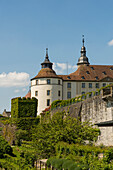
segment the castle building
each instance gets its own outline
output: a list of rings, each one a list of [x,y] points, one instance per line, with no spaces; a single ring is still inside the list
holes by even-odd
[[[77,64],[78,67],[76,71],[68,75],[57,75],[55,71],[52,69],[53,63],[50,62],[48,55],[48,49],[46,49],[46,54],[44,62],[40,64],[42,67],[38,74],[33,78],[31,80],[31,97],[33,97],[37,98],[38,103],[37,108],[37,115],[38,115],[46,108],[50,106],[53,101],[58,100],[65,100],[73,98],[76,96],[83,94],[88,92],[95,91],[100,88],[105,86],[108,84],[113,83],[113,65],[90,65],[88,58],[86,55],[86,49],[84,45],[84,37],[82,41],[83,45],[80,52],[81,54]]]

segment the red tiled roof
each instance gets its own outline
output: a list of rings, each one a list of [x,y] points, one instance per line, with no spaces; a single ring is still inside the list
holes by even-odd
[[[30,91],[26,94],[25,98],[31,98],[31,91]]]
[[[37,75],[33,78],[31,80],[38,78],[58,78],[58,76],[57,76],[55,71],[53,69],[47,68],[43,68],[39,71],[38,75]]]
[[[56,72],[52,69],[48,68],[44,68],[39,71],[38,75],[33,78],[33,79],[40,78],[60,78],[66,81],[109,81],[113,82],[113,65],[80,65],[76,71],[68,75],[56,75]]]
[[[59,77],[60,77],[64,80],[68,80],[72,81],[70,80],[85,81],[105,81],[103,80],[107,78],[108,79],[110,79],[107,81],[113,81],[113,65],[89,65],[90,66],[85,65],[81,65],[76,71],[68,75],[59,75]]]

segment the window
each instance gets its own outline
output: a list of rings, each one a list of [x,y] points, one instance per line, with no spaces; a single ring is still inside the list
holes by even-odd
[[[36,85],[38,85],[38,80],[36,80]]]
[[[47,84],[50,84],[50,79],[47,79]]]
[[[71,83],[67,83],[67,88],[71,88]]]
[[[58,85],[60,85],[60,80],[58,80]]]
[[[82,88],[85,88],[85,83],[82,83]]]
[[[92,97],[92,92],[90,92],[89,95],[89,97]]]
[[[38,96],[38,91],[35,91],[35,96]]]
[[[85,79],[83,75],[81,78],[84,79]]]
[[[82,95],[86,93],[84,92],[83,90]]]
[[[110,78],[108,77],[105,79],[108,81],[110,81]]]
[[[71,97],[71,92],[67,92],[67,98],[70,99]]]
[[[99,83],[96,83],[95,86],[95,88],[99,88]]]
[[[96,76],[95,79],[98,80],[98,76]]]
[[[47,106],[50,106],[50,99],[47,99]]]
[[[89,88],[92,88],[92,83],[89,83]]]
[[[71,79],[69,75],[67,78],[70,79]]]
[[[92,70],[94,70],[94,67],[91,67]]]
[[[58,91],[58,96],[60,96],[60,91]]]
[[[50,94],[50,90],[47,90],[47,96],[51,95]]]
[[[96,92],[95,94],[97,97],[98,93],[98,92]]]
[[[107,86],[106,85],[106,83],[103,83],[103,87]]]
[[[101,72],[105,75],[106,75],[106,72],[105,71]]]
[[[87,74],[90,74],[89,71],[86,71]]]

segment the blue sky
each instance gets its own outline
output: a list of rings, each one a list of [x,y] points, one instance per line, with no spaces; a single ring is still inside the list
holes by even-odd
[[[83,33],[85,36],[85,44],[87,51],[87,55],[91,64],[96,64],[113,65],[113,1],[111,0],[67,0],[15,0],[1,0],[0,3],[0,113],[2,113],[4,109],[10,110],[11,98],[15,97],[22,96],[22,97],[28,92],[30,84],[30,79],[36,75],[40,69],[40,63],[44,61],[46,47],[49,47],[49,52],[50,60],[55,63],[55,69],[58,74],[67,74],[66,65],[67,61],[69,67],[68,72],[70,73],[76,71],[76,64],[80,55],[80,49],[82,45],[81,39]]]

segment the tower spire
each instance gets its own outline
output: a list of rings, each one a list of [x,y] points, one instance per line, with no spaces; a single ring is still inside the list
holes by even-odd
[[[48,48],[46,48],[46,59],[48,59]]]
[[[41,63],[43,69],[44,68],[48,68],[52,69],[53,62],[52,64],[50,61],[48,55],[48,48],[46,48],[46,54],[45,59],[43,63]]]
[[[81,55],[78,61],[77,65],[89,65],[90,64],[86,55],[86,49],[84,45],[84,41],[85,43],[84,39],[84,35],[82,35],[82,40],[83,46],[81,48],[81,52],[80,50]]]
[[[84,39],[84,35],[82,35],[83,39],[82,37],[83,47],[84,45],[84,41],[85,43]]]

